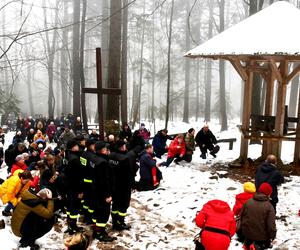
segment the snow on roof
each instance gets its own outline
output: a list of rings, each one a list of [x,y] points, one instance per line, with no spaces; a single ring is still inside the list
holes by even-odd
[[[285,54],[294,55],[300,53],[300,34],[299,30],[300,16],[300,10],[290,3],[283,1],[279,1],[251,16],[221,33],[199,46],[187,52],[184,56],[197,57],[209,57],[231,55],[270,55]]]

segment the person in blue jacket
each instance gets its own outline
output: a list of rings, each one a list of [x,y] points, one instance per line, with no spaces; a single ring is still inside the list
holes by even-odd
[[[270,184],[273,190],[270,201],[274,208],[276,213],[276,206],[279,200],[278,199],[278,186],[284,182],[284,178],[277,168],[276,166],[277,162],[277,157],[274,155],[268,155],[266,161],[260,166],[258,168],[256,172],[255,179],[255,183],[256,189],[258,189],[262,183],[266,182]]]
[[[163,129],[163,130],[158,131],[156,135],[154,137],[152,143],[154,150],[155,156],[159,158],[161,158],[161,156],[168,152],[168,147],[166,143],[168,139],[172,140],[172,139],[168,134],[167,136],[168,131],[167,129]]]
[[[147,144],[149,145],[146,145],[145,150],[141,153],[140,158],[140,180],[138,184],[138,188],[136,188],[140,191],[145,191],[152,190],[158,187],[161,179],[162,179],[162,174],[160,170],[158,169],[158,165],[153,157],[153,147],[151,144]]]

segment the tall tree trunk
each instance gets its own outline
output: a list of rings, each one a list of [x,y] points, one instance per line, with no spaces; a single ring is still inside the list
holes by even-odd
[[[4,60],[3,65],[4,68],[2,72],[4,72],[4,82],[3,86],[7,93],[8,93],[9,89],[8,65],[6,61],[7,60]],[[2,33],[4,34],[6,33],[6,29],[5,25],[6,21],[6,13],[5,8],[1,10],[2,20]],[[3,48],[6,48],[6,39],[4,36],[2,39],[2,44]]]
[[[134,126],[138,119],[138,114],[139,116],[139,121],[141,118],[141,98],[143,82],[143,68],[144,64],[143,60],[144,54],[144,49],[145,31],[145,24],[146,20],[143,19],[142,21],[142,35],[141,40],[140,59],[140,75],[139,80],[138,95],[135,110],[133,120],[133,126]],[[144,0],[143,13],[143,17],[144,19],[145,13],[145,2]]]
[[[167,71],[167,95],[166,108],[166,112],[165,127],[167,130],[168,126],[169,116],[170,95],[171,77],[171,54],[172,36],[172,30],[173,20],[174,4],[174,0],[172,0],[171,5],[171,9],[169,26],[168,43],[168,48]]]
[[[251,114],[254,114],[259,115],[261,110],[261,83],[262,81],[260,76],[258,73],[254,73],[253,76],[253,82],[252,97],[252,101]],[[250,3],[249,8],[249,16],[250,16],[258,12],[259,10],[258,0],[254,0],[249,2]],[[261,141],[259,140],[250,140],[250,144],[261,144]]]
[[[60,64],[60,77],[61,97],[61,104],[62,108],[61,112],[64,114],[68,113],[67,112],[67,104],[68,96],[70,95],[68,85],[69,80],[68,82],[69,77],[67,68],[68,66],[68,37],[68,29],[63,29],[62,32],[62,43],[61,52],[60,57],[61,55]],[[63,5],[63,13],[64,11],[63,19],[63,23],[66,24],[68,20],[68,2],[64,0]]]
[[[27,66],[27,81],[28,99],[29,111],[30,115],[34,115],[33,97],[32,90],[32,73],[33,69],[31,64],[29,63],[29,59],[30,55],[29,54],[29,49],[27,45],[25,49],[25,54],[28,61]],[[25,39],[26,43],[28,43],[27,39]]]
[[[226,90],[225,71],[225,61],[220,59],[219,64],[219,71],[220,91],[220,113],[221,127],[221,131],[227,130],[227,120],[226,101]],[[220,26],[219,28],[220,32],[223,32],[225,28],[225,0],[220,0],[219,2],[218,0],[220,15]]]
[[[123,13],[123,21],[122,26],[123,24],[122,41],[122,53],[121,74],[121,87],[122,91],[121,98],[121,119],[123,123],[128,122],[127,101],[127,49],[128,41],[127,43],[128,29],[128,7],[124,7],[128,5],[128,0],[123,0],[123,8],[124,6]]]
[[[155,93],[155,69],[156,71],[155,62],[156,64],[155,55],[155,13],[153,13],[152,18],[152,75],[151,94],[152,92],[151,99],[151,119],[154,124],[155,119],[154,115],[155,101],[155,97],[154,99]],[[156,5],[154,1],[153,3],[153,7],[154,9]]]
[[[109,58],[108,79],[108,87],[113,88],[120,88],[120,70],[121,48],[121,16],[122,0],[111,0],[111,4],[110,13],[111,16],[110,21],[110,30],[109,53]],[[119,120],[120,116],[120,112],[119,97],[108,97],[107,104],[107,120]]]
[[[189,58],[185,58],[185,79],[184,98],[184,103],[183,118],[183,122],[189,123],[189,96],[190,76],[190,65],[191,61]],[[188,51],[189,51],[190,47],[190,35],[188,21],[190,9],[190,1],[188,0],[186,0],[186,8],[185,12],[186,12],[185,39],[185,50]]]
[[[211,91],[212,71],[212,61],[209,59],[210,60],[206,60],[206,68],[205,87],[205,121],[210,121],[211,115]],[[213,0],[209,0],[209,21],[208,34],[208,38],[212,38],[213,26]]]
[[[73,0],[73,35],[72,39],[73,39],[72,58],[72,62],[73,70],[72,68],[73,75],[72,73],[73,79],[73,115],[76,117],[81,117],[81,109],[80,98],[81,94],[80,83],[80,62],[79,64],[80,58],[80,1],[78,0]]]
[[[102,66],[102,83],[103,87],[108,87],[108,76],[109,46],[109,40],[110,36],[109,25],[109,21],[106,21],[101,24],[101,46]],[[101,0],[101,4],[102,18],[103,20],[107,18],[109,19],[110,14],[109,13],[109,1],[107,0]],[[107,117],[107,111],[106,106],[107,108],[107,102],[108,98],[112,98],[104,94],[103,99],[104,113],[104,117]],[[98,120],[98,108],[97,110],[95,120]]]
[[[101,23],[101,46],[102,66],[102,80],[103,86],[107,87],[108,66],[109,43],[109,23],[108,21]],[[108,0],[101,0],[102,19],[108,18],[109,16],[109,4]]]
[[[82,15],[81,20],[82,20],[81,24],[80,39],[80,75],[81,89],[85,87],[85,82],[84,63],[84,59],[85,39],[85,24],[86,14],[87,4],[87,0],[82,0]],[[82,120],[85,132],[86,131],[88,131],[87,118],[86,105],[86,101],[85,94],[81,94],[81,104]]]
[[[52,42],[50,44],[49,34],[50,33],[46,32],[46,45],[48,57],[47,63],[48,79],[49,88],[48,99],[48,115],[50,119],[54,119],[55,104],[55,100],[53,88],[54,78],[54,66],[55,52],[57,33],[54,29],[52,38]],[[45,27],[47,30],[47,10],[48,9],[44,8],[44,21]],[[55,14],[55,26],[57,26],[58,22],[58,11],[56,11]],[[56,0],[56,9],[58,9],[59,4],[59,0]],[[44,0],[42,5],[46,6],[45,1],[46,0]]]

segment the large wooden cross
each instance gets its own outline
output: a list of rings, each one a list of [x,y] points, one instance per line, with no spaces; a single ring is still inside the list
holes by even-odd
[[[96,62],[97,82],[97,87],[95,88],[82,88],[82,92],[83,94],[87,93],[92,94],[97,94],[98,107],[98,111],[99,127],[100,140],[104,140],[104,110],[103,99],[103,95],[115,95],[120,96],[121,94],[121,89],[119,88],[103,88],[102,85],[102,71],[101,52],[101,48],[96,48]]]

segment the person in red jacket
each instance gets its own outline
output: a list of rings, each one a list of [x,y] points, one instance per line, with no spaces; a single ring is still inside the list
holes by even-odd
[[[243,206],[249,199],[253,198],[254,195],[256,191],[256,187],[255,187],[254,183],[250,182],[245,182],[243,186],[244,188],[244,192],[236,195],[236,200],[235,204],[233,208],[233,212],[236,217],[237,230],[238,241],[242,242],[244,241],[244,237],[241,230],[240,225],[240,214]]]
[[[15,171],[19,169],[23,170],[23,171],[27,169],[27,166],[25,162],[25,158],[24,158],[23,154],[21,154],[17,156],[15,160],[16,162],[12,165],[11,174],[12,175],[13,175]]]
[[[159,165],[168,167],[172,162],[174,159],[174,161],[177,165],[183,158],[185,154],[186,150],[184,139],[184,135],[183,134],[179,134],[171,143],[168,149],[168,153],[167,160],[166,162],[163,162]]]
[[[236,200],[235,204],[233,208],[233,212],[235,216],[241,215],[240,214],[241,210],[243,206],[246,202],[247,201],[251,198],[253,198],[254,194],[256,191],[255,185],[251,182],[246,182],[243,184],[244,192],[236,195]]]
[[[233,213],[227,203],[221,200],[211,200],[205,204],[201,210],[197,215],[195,219],[196,225],[202,229],[200,236],[201,244],[204,246],[205,250],[227,250],[230,244],[231,238],[235,233],[236,229],[236,225]]]

